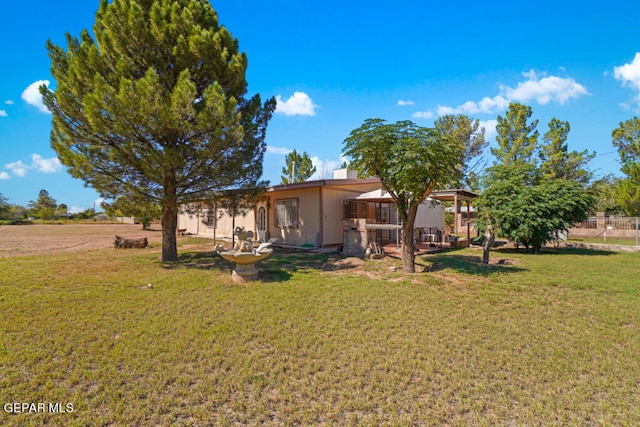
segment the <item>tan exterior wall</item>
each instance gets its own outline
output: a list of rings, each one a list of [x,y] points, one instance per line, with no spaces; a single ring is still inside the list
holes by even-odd
[[[326,187],[322,188],[322,198],[323,206],[322,215],[323,223],[322,246],[328,246],[339,245],[343,244],[343,231],[344,227],[343,210],[343,200],[353,198],[363,193],[375,190],[380,188],[380,184],[375,183],[373,184],[366,184],[360,185],[356,190],[353,186],[331,187]]]
[[[277,238],[280,242],[292,245],[316,245],[320,228],[319,214],[320,210],[320,187],[308,188],[273,192],[269,194],[270,204],[268,223],[269,236],[272,238]],[[278,200],[296,199],[298,203],[298,216],[299,222],[298,227],[281,228],[275,226],[275,205]]]
[[[381,183],[369,181],[354,183],[337,182],[329,180],[315,185],[311,183],[307,186],[303,184],[302,188],[284,189],[279,188],[268,190],[266,194],[267,200],[258,203],[245,217],[237,216],[235,226],[243,226],[248,230],[254,231],[255,240],[259,240],[256,228],[256,214],[261,207],[265,208],[267,229],[265,239],[277,238],[280,243],[300,246],[304,245],[321,246],[341,245],[343,241],[343,200],[348,199],[379,188]],[[206,216],[206,211],[190,214],[182,211],[178,219],[178,229],[186,229],[189,234],[212,238],[214,230],[202,221]],[[295,198],[298,202],[298,226],[286,228],[276,227],[275,223],[276,201]],[[232,229],[232,218],[225,214],[217,219],[216,237],[231,237]]]
[[[195,213],[181,212],[178,217],[178,229],[181,230],[185,229],[188,234],[204,237],[213,238],[215,232],[216,238],[231,238],[233,233],[233,218],[229,216],[226,210],[222,209],[217,209],[217,218],[215,230],[204,222],[208,212],[204,210]],[[235,227],[241,226],[248,230],[255,232],[255,213],[252,208],[245,216],[239,215],[235,217]]]

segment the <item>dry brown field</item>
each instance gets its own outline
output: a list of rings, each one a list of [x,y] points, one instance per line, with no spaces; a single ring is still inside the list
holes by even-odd
[[[33,224],[31,225],[0,225],[0,257],[5,257],[31,255],[44,255],[65,252],[73,252],[112,247],[116,235],[134,239],[138,238],[147,237],[149,245],[161,245],[162,235],[160,228],[156,226],[150,230],[142,230],[141,225],[116,224]]]

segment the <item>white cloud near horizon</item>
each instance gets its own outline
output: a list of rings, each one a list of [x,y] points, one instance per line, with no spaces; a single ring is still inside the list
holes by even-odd
[[[0,171],[0,180],[7,180],[11,179],[11,177],[8,173],[4,171]]]
[[[266,148],[266,152],[273,154],[284,155],[286,155],[292,152],[294,150],[284,147],[279,147],[269,146],[269,144]]]
[[[316,172],[310,177],[310,180],[325,179],[329,179],[333,178],[333,174],[334,170],[339,169],[342,164],[347,158],[341,156],[338,160],[322,160],[316,156],[312,156],[311,158],[313,166],[317,167],[316,168]]]
[[[453,107],[438,105],[437,109],[436,109],[438,116],[453,114],[492,114],[496,112],[506,110],[510,101],[499,95],[492,98],[488,97],[483,98],[480,102],[468,101],[454,108]]]
[[[415,102],[414,102],[410,100],[398,100],[397,102],[397,106],[410,106],[415,105]]]
[[[39,80],[29,85],[23,92],[21,96],[26,103],[35,107],[41,112],[45,113],[50,114],[50,112],[44,104],[42,100],[42,96],[39,91],[39,87],[43,85],[48,87],[51,83],[47,80]]]
[[[479,122],[480,127],[484,128],[485,130],[485,141],[489,141],[493,139],[494,139],[497,134],[496,127],[498,122],[494,119],[490,119],[492,120],[480,121]]]
[[[540,75],[534,70],[522,74],[528,79],[517,84],[515,88],[504,85],[500,85],[500,93],[493,97],[485,97],[478,101],[468,101],[455,107],[438,105],[436,111],[438,116],[453,114],[495,114],[506,110],[510,102],[519,102],[526,103],[535,101],[542,106],[550,102],[556,102],[563,105],[571,99],[589,94],[586,88],[570,77],[564,77]],[[412,117],[419,118],[431,118],[418,111]]]
[[[433,118],[434,115],[433,112],[429,111],[424,111],[420,112],[416,112],[412,114],[412,118],[417,118],[428,119]]]
[[[70,213],[77,214],[85,211],[89,209],[94,209],[95,206],[95,211],[98,212],[102,211],[101,203],[106,199],[100,197],[100,198],[94,200],[92,206],[86,207],[79,206],[75,205],[73,205],[67,208],[67,212]]]
[[[306,93],[296,91],[293,95],[286,100],[283,100],[281,95],[276,95],[276,108],[275,112],[283,114],[287,116],[299,115],[308,116],[316,116],[315,108],[318,107]]]

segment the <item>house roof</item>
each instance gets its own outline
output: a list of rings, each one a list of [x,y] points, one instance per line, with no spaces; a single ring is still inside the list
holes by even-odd
[[[267,189],[267,192],[302,189],[308,188],[349,185],[366,184],[379,183],[380,181],[376,178],[369,178],[365,179],[331,179],[307,181],[303,182],[288,184],[283,184],[271,186]]]

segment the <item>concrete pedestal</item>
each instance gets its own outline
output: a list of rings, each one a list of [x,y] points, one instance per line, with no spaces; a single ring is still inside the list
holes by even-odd
[[[259,280],[258,271],[255,267],[255,264],[236,264],[236,268],[232,271],[232,281],[238,283],[245,283],[251,281]]]

